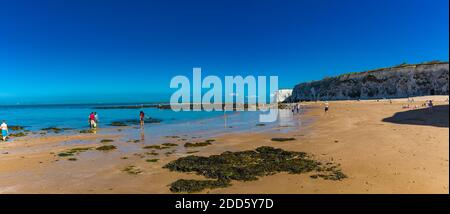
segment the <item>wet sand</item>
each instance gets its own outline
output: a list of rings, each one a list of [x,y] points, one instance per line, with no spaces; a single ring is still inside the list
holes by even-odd
[[[388,100],[372,101],[340,101],[330,102],[330,111],[325,115],[322,103],[305,103],[313,108],[304,115],[296,116],[300,120],[312,120],[316,122],[287,133],[282,132],[229,134],[217,137],[211,146],[186,149],[182,146],[185,141],[178,138],[169,138],[164,141],[178,144],[180,146],[162,150],[154,150],[158,155],[145,154],[152,149],[142,149],[144,144],[137,142],[128,142],[117,135],[104,135],[82,134],[20,138],[9,144],[0,143],[0,193],[170,193],[167,185],[181,178],[205,178],[192,174],[170,172],[161,166],[180,157],[187,156],[187,151],[199,151],[194,155],[206,155],[217,154],[227,151],[238,151],[256,148],[260,146],[271,146],[293,151],[301,151],[313,154],[316,160],[329,161],[340,164],[343,172],[349,177],[340,181],[333,181],[309,178],[310,174],[292,175],[283,173],[259,178],[257,181],[243,182],[233,181],[230,187],[203,191],[203,193],[444,193],[449,194],[449,150],[448,101],[444,101],[448,96],[432,97],[436,105],[432,112],[419,107],[427,97],[417,98],[410,106],[418,105],[419,109],[405,109],[401,107],[408,103],[406,99],[394,100],[391,105]],[[118,150],[106,151],[98,151],[94,149],[75,155],[76,161],[71,161],[66,157],[59,157],[57,154],[71,148],[82,147],[97,147],[104,145],[116,145]],[[129,166],[135,166],[141,173],[134,176],[122,170]],[[270,141],[274,137],[295,137],[296,141],[278,142]],[[101,143],[100,139],[114,139],[112,143]],[[155,163],[145,161],[154,158],[159,160]],[[163,154],[174,150],[178,150],[172,154]]]

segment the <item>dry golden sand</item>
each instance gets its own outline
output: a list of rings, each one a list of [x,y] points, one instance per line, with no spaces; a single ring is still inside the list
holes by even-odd
[[[432,97],[438,106],[431,113],[425,109],[402,109],[408,103],[405,99],[395,100],[391,104],[387,101],[348,101],[330,102],[330,111],[326,114],[322,111],[323,103],[307,103],[314,108],[305,115],[297,116],[300,121],[306,118],[313,118],[315,122],[294,132],[279,134],[275,132],[259,134],[252,133],[225,135],[216,138],[216,142],[211,146],[195,149],[200,151],[195,155],[217,154],[226,151],[237,151],[256,148],[260,146],[271,146],[296,151],[303,151],[314,155],[316,159],[338,163],[348,178],[341,181],[328,181],[320,179],[311,179],[308,174],[301,175],[279,174],[263,177],[256,181],[246,182],[234,182],[231,187],[204,191],[204,193],[444,193],[449,194],[449,147],[448,104],[447,97]],[[203,178],[196,175],[173,172],[160,168],[167,162],[186,155],[185,151],[167,156],[163,155],[164,151],[155,151],[162,154],[154,157],[146,154],[144,158],[126,152],[128,147],[139,148],[144,145],[137,143],[121,142],[117,136],[79,135],[49,137],[25,138],[10,144],[0,144],[0,193],[170,193],[167,185],[180,178]],[[76,155],[77,161],[71,161],[54,155],[68,148],[103,145],[98,141],[103,138],[113,138],[119,149],[111,152],[89,151]],[[89,142],[81,146],[61,146],[60,141],[83,140]],[[122,171],[126,167],[131,165],[143,170],[141,174],[131,175]],[[269,141],[274,137],[295,137],[296,141],[278,142]],[[416,98],[412,106],[420,104],[429,97]],[[149,163],[144,160],[154,158],[161,159],[155,163]],[[407,113],[387,120],[398,112]],[[138,154],[152,151],[142,150]]]

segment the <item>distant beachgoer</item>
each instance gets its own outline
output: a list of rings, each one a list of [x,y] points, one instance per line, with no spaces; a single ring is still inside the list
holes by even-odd
[[[97,113],[98,112],[94,112],[95,125],[97,126],[99,122],[99,117]]]
[[[90,128],[96,128],[95,116],[94,112],[90,112],[92,113],[89,115],[89,120]]]
[[[432,111],[433,103],[432,99],[431,101],[430,99],[428,102],[428,107],[429,111]]]
[[[300,112],[300,105],[301,104],[297,103],[296,108],[297,114],[301,113]]]
[[[6,139],[9,133],[8,127],[6,123],[6,121],[3,121],[1,125],[0,126],[2,131],[2,135],[3,141],[6,141]]]
[[[140,119],[140,125],[143,126],[145,121],[145,113],[142,111],[140,111],[140,117],[139,115]]]
[[[329,103],[327,102],[325,102],[325,107],[324,110],[326,114],[329,110]]]

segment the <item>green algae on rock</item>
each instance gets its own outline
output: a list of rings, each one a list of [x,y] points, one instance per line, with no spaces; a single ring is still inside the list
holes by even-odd
[[[213,180],[202,181],[198,180],[179,180],[169,185],[172,192],[197,192],[209,188],[225,187],[231,185],[231,180],[244,181],[248,181],[257,180],[259,177],[271,175],[282,172],[287,172],[291,174],[299,174],[303,173],[316,172],[321,173],[317,177],[332,180],[340,180],[346,177],[337,166],[322,166],[321,162],[311,159],[305,152],[295,152],[264,146],[256,149],[238,152],[225,152],[219,155],[213,155],[208,157],[194,156],[193,155],[180,158],[167,164],[163,167],[171,171],[186,172],[194,172],[197,174]]]

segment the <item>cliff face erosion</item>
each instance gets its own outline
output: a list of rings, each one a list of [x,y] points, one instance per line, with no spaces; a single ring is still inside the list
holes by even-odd
[[[400,98],[404,97],[428,95],[449,95],[449,66],[448,62],[438,62],[433,62],[418,64],[403,64],[398,66],[356,73],[345,74],[335,77],[326,78],[322,80],[299,84],[295,86],[292,95],[287,101],[290,102],[320,100],[364,99]]]

